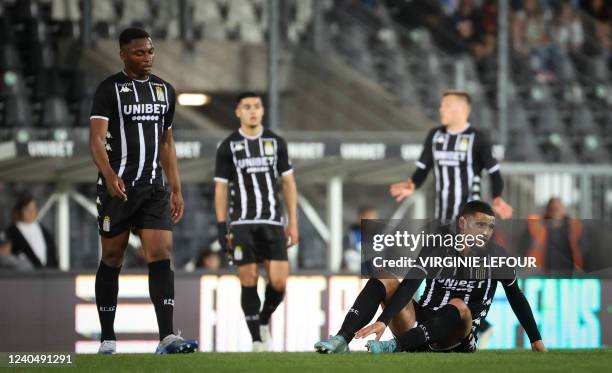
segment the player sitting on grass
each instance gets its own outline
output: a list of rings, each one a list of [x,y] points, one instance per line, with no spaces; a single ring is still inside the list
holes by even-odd
[[[368,341],[366,346],[371,353],[434,351],[472,352],[476,350],[475,328],[485,319],[494,296],[498,281],[502,283],[512,309],[529,337],[533,351],[542,352],[546,350],[543,344],[529,304],[518,286],[515,271],[502,275],[491,268],[484,271],[480,268],[444,268],[437,270],[412,267],[401,284],[397,279],[370,279],[347,314],[337,335],[315,343],[315,351],[322,353],[344,353],[349,351],[348,346],[353,337],[363,338],[376,333],[376,340]],[[495,224],[494,212],[489,205],[481,201],[472,201],[465,204],[460,213],[456,225],[458,234],[481,235],[484,244],[479,247],[474,245],[461,251],[437,247],[423,247],[420,256],[472,255],[484,257],[503,256],[503,250],[491,241]],[[417,302],[411,299],[426,276],[426,285],[422,298]],[[374,316],[380,303],[385,308],[375,324],[363,328]],[[388,341],[378,341],[388,325],[396,337]]]

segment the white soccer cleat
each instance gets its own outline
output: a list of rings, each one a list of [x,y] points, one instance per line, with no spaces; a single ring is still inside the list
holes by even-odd
[[[103,355],[111,355],[116,353],[116,341],[112,340],[105,340],[103,341],[102,341],[98,351],[98,354]]]
[[[271,345],[272,339],[269,325],[260,325],[260,336],[263,343],[270,349]]]
[[[268,351],[268,347],[264,342],[260,341],[255,341],[253,342],[252,351],[255,352],[264,352]]]

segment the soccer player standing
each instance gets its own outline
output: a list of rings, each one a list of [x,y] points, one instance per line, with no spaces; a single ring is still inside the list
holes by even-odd
[[[430,169],[434,170],[436,192],[434,218],[443,224],[447,224],[456,218],[460,209],[467,201],[480,199],[481,170],[486,169],[490,175],[493,199],[492,208],[503,220],[512,217],[512,207],[502,199],[503,183],[498,162],[493,156],[491,143],[484,133],[470,125],[468,119],[471,108],[471,98],[467,92],[450,90],[443,94],[439,110],[441,126],[432,129],[426,137],[423,150],[416,164],[416,169],[411,178],[404,182],[395,183],[390,186],[390,194],[399,202],[408,197],[424,182]]]
[[[118,291],[118,279],[131,228],[137,230],[141,240],[149,270],[149,291],[158,322],[160,341],[155,353],[174,353],[193,352],[197,347],[197,341],[187,341],[174,333],[173,324],[174,296],[174,274],[171,268],[172,228],[182,218],[184,207],[172,130],[175,102],[175,92],[170,84],[151,73],[155,54],[153,43],[148,33],[140,28],[127,28],[119,36],[120,56],[124,64],[124,69],[100,82],[94,97],[90,122],[90,148],[93,159],[99,171],[97,189],[98,226],[102,244],[102,256],[96,276],[95,288],[96,300],[101,327],[100,354],[113,354],[116,350],[114,322]],[[162,169],[167,177],[170,189],[165,186]]]
[[[276,307],[282,302],[289,270],[287,248],[298,242],[297,212],[297,190],[285,140],[262,126],[264,107],[260,96],[254,93],[243,93],[237,99],[235,113],[240,121],[240,128],[227,137],[218,147],[216,158],[215,177],[215,205],[219,234],[219,243],[231,251],[234,262],[238,267],[241,286],[241,304],[253,342],[253,351],[267,351],[270,342],[269,320]],[[263,261],[268,278],[263,306],[260,311],[261,302],[257,290],[259,271],[257,265]],[[283,232],[284,220],[278,195],[280,178],[288,216],[287,228]]]

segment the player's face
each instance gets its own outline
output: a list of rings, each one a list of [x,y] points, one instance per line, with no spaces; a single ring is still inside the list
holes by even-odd
[[[38,210],[37,205],[35,201],[32,201],[29,203],[22,209],[21,220],[26,223],[33,223],[36,219],[38,215]]]
[[[143,38],[141,39],[134,39],[123,47],[120,54],[126,68],[136,75],[142,77],[146,77],[151,73],[155,56],[155,51],[151,38]]]
[[[251,127],[256,127],[261,125],[264,112],[263,103],[259,97],[249,97],[241,100],[237,107],[235,111],[237,117],[240,119],[241,125],[245,125]]]
[[[459,232],[464,235],[480,236],[481,240],[477,240],[476,243],[484,241],[484,243],[488,242],[494,233],[495,223],[495,217],[483,213],[477,212],[477,213],[465,216],[459,217]]]
[[[449,95],[442,98],[439,110],[440,120],[441,124],[445,126],[455,124],[460,121],[466,121],[469,111],[469,107],[466,102],[462,99],[453,95]]]

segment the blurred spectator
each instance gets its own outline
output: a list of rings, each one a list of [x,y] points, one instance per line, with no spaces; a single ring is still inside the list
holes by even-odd
[[[361,207],[358,211],[358,217],[357,221],[350,225],[344,241],[343,267],[351,272],[360,272],[361,268],[361,220],[374,220],[378,219],[378,211],[372,207]]]
[[[512,42],[514,50],[519,54],[530,59],[531,68],[535,75],[535,78],[539,81],[547,81],[554,80],[555,63],[559,57],[559,49],[552,41],[550,37],[551,23],[551,16],[548,10],[543,10],[540,5],[539,0],[524,0],[524,7],[513,13],[512,26]]]
[[[451,21],[452,31],[458,35],[460,45],[462,45],[462,49],[467,52],[473,52],[477,45],[481,44],[484,31],[482,27],[480,14],[474,4],[473,0],[461,0],[458,10],[453,16]]]
[[[571,4],[563,1],[556,10],[554,19],[552,24],[551,37],[555,44],[559,46],[561,50],[567,54],[573,54],[581,49],[584,39],[584,33],[582,24],[575,10]]]
[[[12,255],[12,245],[7,234],[3,231],[0,231],[0,270],[29,270],[33,269],[31,264],[25,260],[19,257]]]
[[[547,273],[560,274],[571,274],[573,270],[582,271],[583,266],[582,256],[579,243],[581,239],[583,230],[582,224],[579,219],[572,218],[567,215],[565,206],[559,198],[552,198],[548,201],[543,216],[534,215],[528,216],[528,230],[531,241],[527,255],[535,257],[537,265]]]
[[[56,248],[54,240],[50,232],[37,221],[38,213],[38,209],[34,198],[29,193],[25,193],[18,197],[17,201],[12,211],[12,225],[7,229],[7,233],[12,243],[13,255],[26,259],[34,268],[57,268],[58,264]]]
[[[612,38],[611,31],[612,13],[610,8],[610,4],[606,4],[605,0],[586,0],[588,1],[583,1],[582,6],[587,16],[584,23],[585,31],[588,36],[592,39],[596,39],[603,49],[603,51],[597,45],[590,45],[592,46],[585,51],[590,54],[599,54],[598,52],[608,53],[612,47]]]
[[[213,250],[210,248],[206,248],[201,251],[198,256],[196,260],[196,268],[204,269],[208,270],[215,271],[220,269],[222,263],[221,258],[218,252]]]

